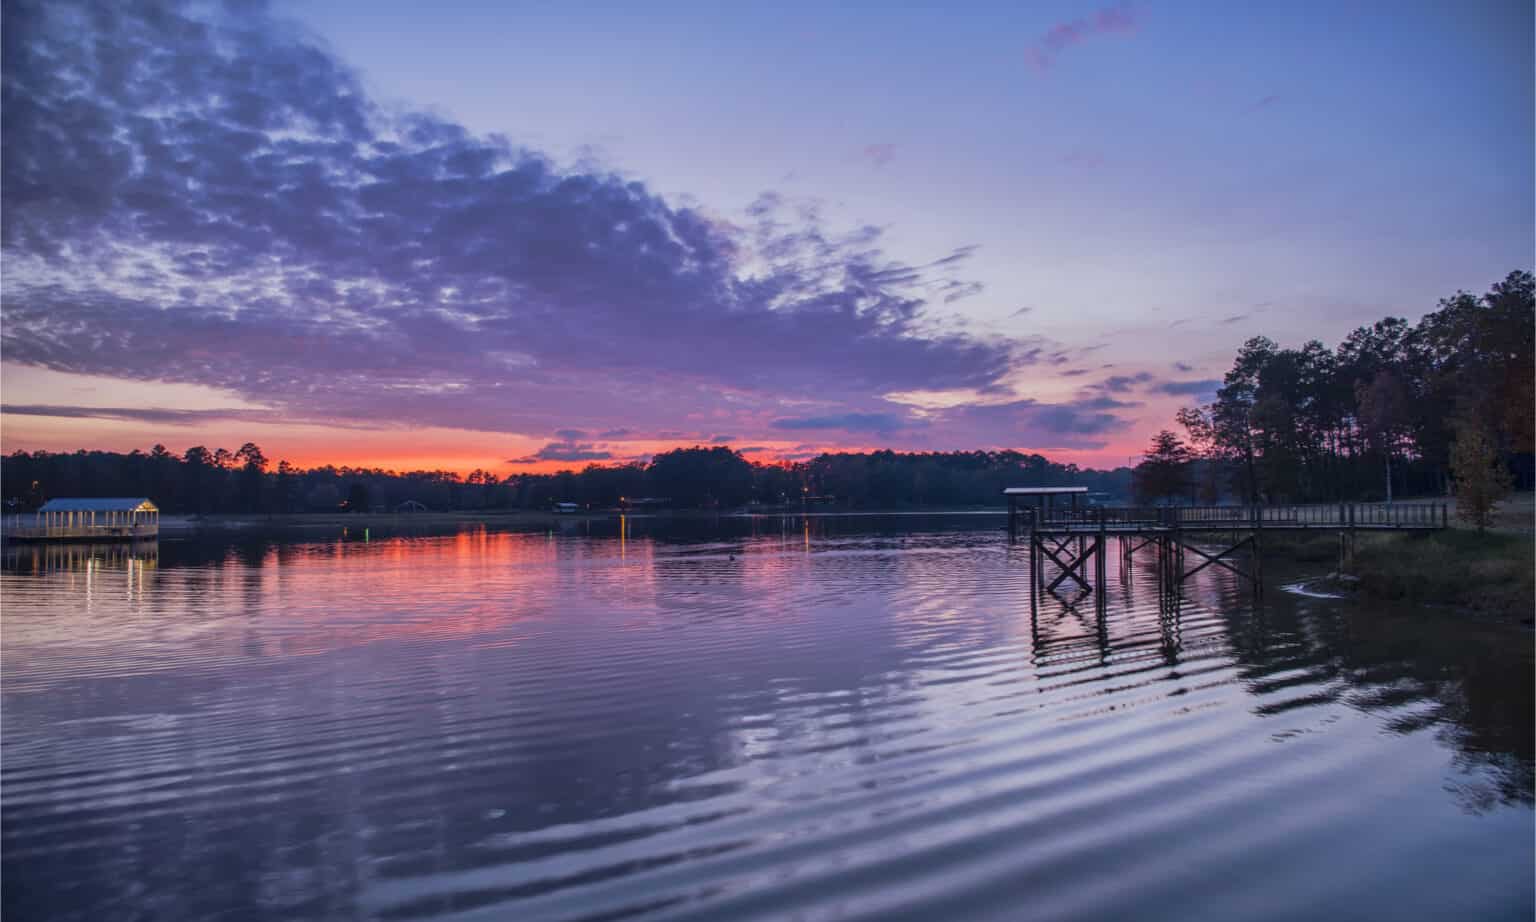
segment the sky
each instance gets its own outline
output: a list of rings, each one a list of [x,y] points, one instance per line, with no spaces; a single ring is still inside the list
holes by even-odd
[[[446,2],[6,3],[0,145],[0,446],[5,451],[259,446],[294,463],[517,472],[637,460],[677,445],[730,444],[757,461],[794,460],[835,449],[1023,449],[1097,468],[1129,463],[1180,406],[1208,401],[1241,342],[1261,333],[1286,345],[1340,337],[1387,314],[1415,319],[1458,290],[1478,291],[1533,260],[1533,20],[1529,2],[878,4],[609,4]]]

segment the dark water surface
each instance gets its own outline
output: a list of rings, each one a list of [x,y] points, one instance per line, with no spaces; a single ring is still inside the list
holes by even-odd
[[[1175,612],[1160,603],[1153,565],[1110,560],[1106,616],[1047,598],[1031,616],[1027,552],[1007,545],[996,519],[728,519],[714,525],[580,524],[545,532],[162,542],[157,549],[8,549],[0,591],[0,754],[4,919],[758,919],[1530,919],[1533,911],[1533,663],[1529,632],[1270,592],[1259,609],[1228,573],[1202,571]]]

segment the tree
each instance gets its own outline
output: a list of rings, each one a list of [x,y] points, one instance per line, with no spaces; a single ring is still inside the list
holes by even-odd
[[[277,469],[277,503],[279,511],[284,512],[291,511],[293,505],[296,486],[296,469],[286,460],[280,460]]]
[[[241,505],[245,511],[260,511],[263,480],[268,461],[257,445],[247,441],[234,455],[235,460],[241,464],[240,483]]]
[[[1397,375],[1389,369],[1380,369],[1368,383],[1363,383],[1357,387],[1357,417],[1369,443],[1383,454],[1385,465],[1386,501],[1390,504],[1393,500],[1392,460],[1399,444],[1406,434],[1410,421],[1410,403],[1406,389]]]
[[[1258,502],[1260,491],[1258,461],[1261,451],[1255,417],[1259,396],[1261,372],[1277,350],[1276,343],[1264,337],[1254,337],[1242,345],[1232,367],[1226,375],[1208,414],[1214,439],[1224,455],[1233,458],[1239,465],[1248,502]]]
[[[1163,430],[1154,436],[1148,449],[1143,455],[1143,461],[1133,470],[1133,487],[1140,500],[1155,502],[1161,500],[1185,496],[1190,490],[1189,469],[1192,458],[1190,450],[1173,431]]]
[[[305,501],[307,507],[313,511],[325,511],[334,512],[340,504],[340,491],[333,482],[326,481],[316,485],[306,494]]]
[[[653,459],[647,471],[647,477],[658,495],[668,497],[681,506],[696,507],[739,506],[750,498],[752,490],[752,465],[737,452],[725,446],[707,448],[696,446],[661,453]]]
[[[209,487],[209,470],[212,466],[213,456],[205,446],[193,446],[186,451],[183,459],[182,482],[182,502],[184,508],[200,513],[209,512],[212,507],[212,498]]]
[[[353,481],[349,488],[346,503],[346,511],[360,513],[370,511],[370,492],[366,484],[360,481]]]
[[[1466,419],[1457,427],[1457,438],[1452,448],[1452,464],[1457,490],[1457,516],[1483,532],[1491,524],[1494,506],[1510,491],[1510,477],[1502,463],[1494,443],[1476,422]]]

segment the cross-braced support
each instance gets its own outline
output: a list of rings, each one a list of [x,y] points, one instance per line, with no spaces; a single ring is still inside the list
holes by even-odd
[[[1181,584],[1199,572],[1211,566],[1218,566],[1250,582],[1257,594],[1262,594],[1262,574],[1259,532],[1255,532],[1236,538],[1234,543],[1214,554],[1184,540],[1181,535],[1175,536],[1177,562],[1175,566],[1177,582]],[[1248,552],[1249,570],[1237,567],[1231,558],[1245,548]],[[1191,569],[1184,570],[1183,556],[1186,551],[1204,560]]]
[[[1038,561],[1047,558],[1061,570],[1053,580],[1044,586],[1046,591],[1054,591],[1064,580],[1071,579],[1086,591],[1092,591],[1092,587],[1088,581],[1086,565],[1091,558],[1102,555],[1097,544],[1091,545],[1085,550],[1080,542],[1074,545],[1073,536],[1058,538],[1036,535],[1031,539]],[[1044,579],[1043,571],[1037,578]]]

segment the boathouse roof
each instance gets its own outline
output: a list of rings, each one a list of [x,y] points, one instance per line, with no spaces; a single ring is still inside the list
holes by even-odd
[[[1074,494],[1085,494],[1089,489],[1085,486],[1050,486],[1048,487],[1008,487],[1003,490],[1003,495],[1051,495]]]
[[[159,509],[146,497],[115,497],[113,498],[58,498],[47,501],[38,511],[43,512],[130,512],[134,511],[153,512]]]

